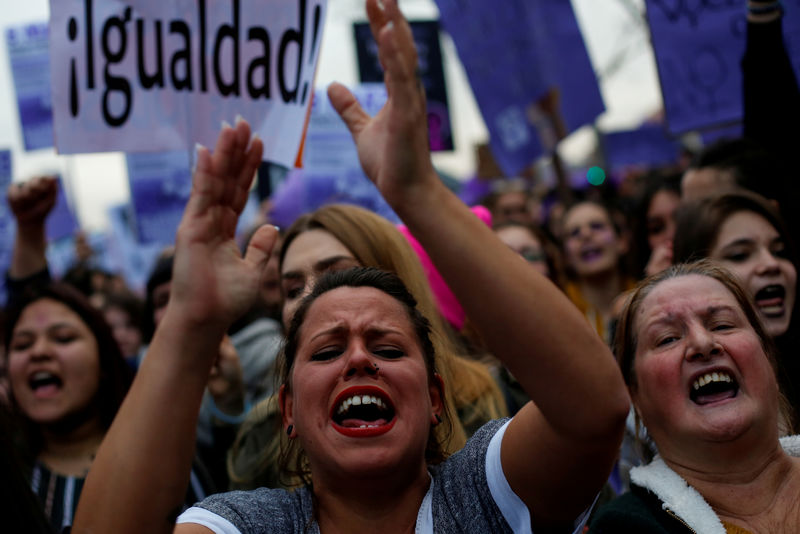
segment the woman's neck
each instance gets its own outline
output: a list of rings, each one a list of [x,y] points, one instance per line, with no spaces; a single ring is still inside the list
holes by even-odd
[[[86,475],[102,440],[105,432],[97,420],[92,419],[68,431],[62,429],[54,430],[46,427],[42,429],[43,445],[37,459],[50,469],[62,475],[82,477]]]
[[[374,480],[365,484],[361,481],[349,484],[349,488],[321,488],[315,479],[316,516],[322,534],[332,534],[355,532],[374,534],[402,534],[414,532],[419,509],[432,481],[426,470],[421,476],[400,488],[391,481]]]
[[[621,274],[616,270],[612,270],[607,272],[598,274],[594,276],[580,279],[578,283],[579,288],[583,297],[591,306],[599,311],[603,316],[607,317],[611,315],[613,304],[616,298],[624,289]]]
[[[775,450],[761,454],[745,454],[737,461],[727,460],[701,470],[667,462],[670,466],[703,496],[722,521],[742,527],[753,533],[766,532],[794,532],[800,518],[800,459],[788,456],[778,445]]]

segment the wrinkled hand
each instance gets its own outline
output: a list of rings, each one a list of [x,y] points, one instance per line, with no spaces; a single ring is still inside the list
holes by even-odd
[[[376,185],[389,204],[396,208],[413,201],[413,193],[422,190],[436,176],[430,159],[426,102],[422,85],[417,75],[417,54],[410,26],[400,11],[396,0],[367,0],[367,12],[372,32],[379,47],[379,59],[385,71],[385,81],[388,97],[386,104],[374,117],[369,117],[349,90],[339,84],[332,84],[327,91],[330,101],[348,127],[356,144],[361,164],[366,174]]]
[[[278,232],[272,226],[263,226],[253,236],[243,258],[234,239],[237,221],[246,203],[250,187],[261,159],[264,144],[256,137],[250,139],[250,126],[242,120],[233,128],[225,126],[220,133],[213,154],[203,147],[197,149],[197,162],[191,194],[176,235],[176,250],[169,307],[176,310],[179,317],[197,327],[210,327],[221,333],[236,319],[250,307],[257,296],[260,279]]]
[[[225,336],[220,346],[218,355],[211,369],[207,386],[208,391],[212,396],[217,407],[224,412],[234,416],[241,413],[244,407],[244,399],[245,393],[243,376],[239,356],[230,338]]]
[[[57,193],[57,181],[55,177],[49,176],[41,176],[25,182],[12,184],[8,187],[7,198],[9,206],[17,221],[17,225],[40,225],[44,223],[47,217],[55,205]]]

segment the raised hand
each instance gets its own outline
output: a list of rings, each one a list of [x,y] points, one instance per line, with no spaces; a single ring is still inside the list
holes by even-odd
[[[7,194],[7,199],[9,206],[19,225],[43,224],[55,204],[57,193],[57,183],[56,178],[49,176],[41,176],[25,182],[10,185]]]
[[[169,307],[179,308],[181,316],[195,326],[209,326],[223,332],[230,323],[247,310],[257,296],[260,279],[278,232],[271,226],[262,226],[253,237],[243,259],[234,238],[237,221],[246,203],[252,181],[261,159],[263,144],[257,137],[251,138],[249,124],[239,119],[235,127],[225,126],[220,133],[213,154],[203,147],[197,149],[197,162],[191,194],[176,236],[176,251]]]
[[[423,88],[417,74],[417,55],[410,26],[400,11],[396,0],[367,0],[367,11],[373,35],[379,46],[379,58],[385,72],[385,83],[388,95],[388,101],[376,116],[370,117],[361,107],[350,91],[340,84],[332,84],[327,91],[332,104],[347,125],[355,141],[362,166],[366,174],[376,185],[386,200],[396,209],[414,203],[414,193],[436,176],[430,158],[428,139],[426,103]]]

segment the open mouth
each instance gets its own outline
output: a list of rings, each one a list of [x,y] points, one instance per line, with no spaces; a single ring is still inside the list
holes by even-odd
[[[598,247],[588,247],[581,250],[580,255],[581,259],[586,262],[590,262],[595,260],[602,256],[603,252],[603,249]]]
[[[779,317],[783,315],[785,311],[784,303],[786,292],[784,286],[777,284],[773,284],[760,289],[755,295],[755,302],[761,312],[768,317]]]
[[[738,394],[739,388],[738,383],[734,377],[725,371],[717,371],[713,372],[709,372],[696,378],[693,383],[690,390],[690,397],[692,401],[699,405],[705,405],[729,399],[734,397]]]
[[[349,388],[338,395],[333,407],[331,418],[335,429],[341,433],[354,437],[364,437],[377,435],[385,433],[393,427],[395,420],[395,409],[390,399],[381,389],[374,387],[355,387]]]
[[[36,396],[48,396],[57,393],[63,385],[63,383],[60,377],[52,373],[44,371],[39,371],[29,376],[29,385]]]

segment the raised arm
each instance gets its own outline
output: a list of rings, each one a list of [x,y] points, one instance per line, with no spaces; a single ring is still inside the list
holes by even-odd
[[[10,185],[7,194],[8,205],[16,220],[16,231],[11,264],[9,268],[9,275],[12,279],[20,280],[43,271],[47,269],[45,223],[47,217],[55,204],[57,192],[57,183],[55,178],[47,176],[35,178],[29,181]]]
[[[248,191],[263,152],[260,139],[250,139],[250,126],[240,121],[235,128],[223,127],[213,153],[199,147],[192,192],[177,233],[175,259],[169,304],[131,389],[100,448],[84,487],[73,527],[75,533],[171,532],[188,483],[194,448],[196,421],[202,395],[221,341],[229,324],[249,307],[258,293],[259,279],[271,251],[276,232],[273,227],[263,226],[254,236],[243,259],[234,240],[235,224],[246,202]]]
[[[364,170],[432,258],[487,343],[492,353],[502,359],[533,400],[511,422],[502,443],[502,466],[512,488],[529,507],[535,526],[555,526],[569,523],[590,504],[607,477],[617,452],[629,403],[622,377],[607,347],[570,302],[552,283],[525,264],[440,183],[432,166],[428,147],[424,93],[416,73],[417,59],[410,28],[397,7],[396,0],[367,0],[368,14],[384,70],[389,101],[374,118],[365,114],[349,91],[340,85],[331,85],[328,96],[352,132]]]

